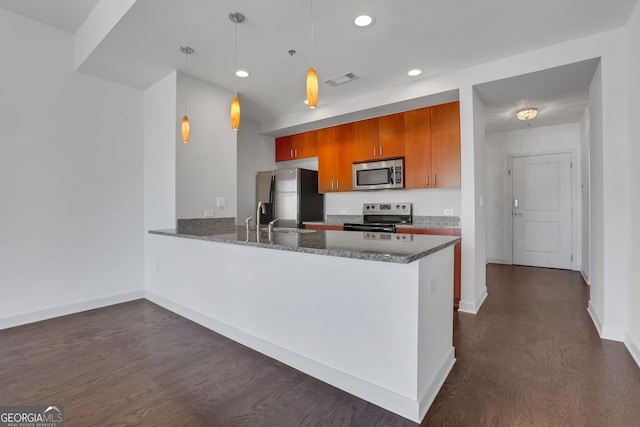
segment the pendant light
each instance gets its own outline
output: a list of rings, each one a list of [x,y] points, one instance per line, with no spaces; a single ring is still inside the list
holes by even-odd
[[[190,134],[190,123],[187,114],[187,85],[185,84],[184,106],[184,110],[185,114],[182,120],[181,127],[182,139],[184,144],[187,144],[189,142]],[[181,46],[180,50],[185,56],[185,73],[186,75],[188,70],[187,65],[187,61],[188,55],[193,54],[194,50],[190,47],[186,46]]]
[[[527,108],[525,109],[520,110],[516,113],[516,117],[520,120],[523,121],[530,120],[536,117],[538,113],[538,112],[537,108]]]
[[[231,122],[231,126],[233,130],[237,130],[239,126],[240,122],[240,106],[236,87],[235,96],[232,101],[230,110]],[[231,21],[235,24],[235,48],[234,67],[234,71],[237,76],[241,76],[238,74],[237,59],[237,25],[243,22],[245,18],[241,13],[237,12],[231,12],[228,16]]]
[[[316,72],[313,66],[314,35],[313,10],[313,0],[310,0],[310,7],[311,29],[311,63],[312,65],[309,70],[307,76],[306,87],[307,97],[307,101],[309,109],[315,109],[317,105],[318,95],[318,80]]]

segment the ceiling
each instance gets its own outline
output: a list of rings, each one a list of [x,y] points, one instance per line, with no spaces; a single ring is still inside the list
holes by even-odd
[[[243,115],[261,122],[304,110],[306,71],[313,64],[321,81],[318,108],[351,97],[528,51],[624,25],[637,0],[538,0],[533,7],[530,2],[507,0],[406,0],[400,3],[386,0],[314,0],[312,13],[310,1],[284,0],[269,2],[250,0],[138,0],[80,67],[80,71],[144,90],[175,69],[185,71],[185,57],[179,50],[180,46],[191,46],[196,52],[188,58],[188,74],[239,93]],[[555,115],[557,120],[566,120],[586,105],[586,92],[595,63],[580,64],[570,69],[544,72],[479,86],[478,90],[487,108],[487,128],[496,131],[523,124],[507,120],[518,106],[526,104],[539,106],[540,116],[528,124],[543,123],[543,116]],[[98,0],[0,0],[0,7],[73,33],[78,29]],[[237,26],[237,66],[249,71],[251,76],[243,80],[234,75],[234,24],[227,17],[233,11],[241,12],[247,19]],[[349,71],[359,78],[336,88],[321,82]],[[363,12],[373,15],[376,21],[368,28],[359,28],[352,24],[353,17]],[[418,77],[408,77],[407,70],[420,67],[424,73]],[[579,73],[580,79],[567,78],[571,71]]]

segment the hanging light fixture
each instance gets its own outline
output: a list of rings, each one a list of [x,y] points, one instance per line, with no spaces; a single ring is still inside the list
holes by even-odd
[[[249,76],[247,72],[246,76],[238,74],[237,57],[237,25],[243,22],[245,18],[241,13],[237,12],[231,12],[228,16],[231,21],[235,24],[235,48],[234,67],[234,71],[236,74],[236,76],[243,77]],[[237,130],[239,126],[240,122],[240,106],[237,91],[237,87],[235,96],[232,101],[230,110],[231,122],[231,126],[233,130]]]
[[[189,142],[190,134],[190,123],[187,114],[187,85],[185,84],[184,106],[184,110],[185,114],[182,120],[181,127],[182,139],[184,144],[187,144]],[[186,46],[181,46],[180,50],[185,56],[185,75],[188,70],[187,65],[187,61],[188,55],[193,54],[194,50],[190,47]]]
[[[306,87],[308,108],[315,109],[317,105],[318,95],[318,80],[316,72],[312,64],[309,70],[307,76]],[[313,64],[314,36],[313,9],[313,0],[310,0],[311,33],[311,63]]]
[[[523,121],[530,120],[536,117],[538,112],[537,108],[528,108],[520,110],[516,113],[516,117],[520,120]]]

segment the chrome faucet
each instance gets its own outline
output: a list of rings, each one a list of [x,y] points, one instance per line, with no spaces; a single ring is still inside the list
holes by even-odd
[[[260,217],[261,213],[264,214],[266,213],[264,202],[260,201],[259,200],[257,204],[256,217],[256,232],[259,236],[260,230]]]
[[[250,226],[249,224],[253,217],[249,217],[245,219],[246,231],[247,235],[250,231]]]
[[[268,237],[271,242],[272,239],[272,234],[275,223],[279,220],[276,218],[268,223]]]

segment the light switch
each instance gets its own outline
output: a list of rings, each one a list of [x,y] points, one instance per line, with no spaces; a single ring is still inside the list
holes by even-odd
[[[220,208],[226,208],[227,206],[227,201],[226,197],[222,196],[221,197],[217,197],[217,207]]]
[[[214,209],[205,209],[204,213],[204,217],[214,217]]]

